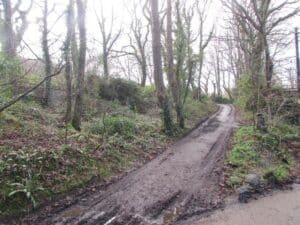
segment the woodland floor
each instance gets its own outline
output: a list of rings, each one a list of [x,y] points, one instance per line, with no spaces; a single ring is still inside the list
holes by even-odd
[[[226,146],[235,125],[235,109],[229,105],[221,105],[218,111],[185,137],[170,147],[166,151],[144,166],[108,184],[101,186],[95,186],[93,191],[88,190],[76,195],[75,199],[66,198],[63,200],[20,221],[10,222],[14,224],[102,224],[155,225],[179,223],[191,217],[205,213],[222,206],[223,202],[223,182],[224,177],[222,173],[224,163]],[[66,205],[66,201],[72,202]]]

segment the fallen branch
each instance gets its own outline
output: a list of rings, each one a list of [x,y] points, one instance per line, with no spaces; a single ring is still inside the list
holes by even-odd
[[[47,79],[51,78],[60,74],[64,67],[65,66],[61,66],[56,72],[46,77],[34,86],[23,93],[19,95],[14,97],[9,101],[1,106],[0,107],[0,113],[22,99],[32,92],[44,83]]]

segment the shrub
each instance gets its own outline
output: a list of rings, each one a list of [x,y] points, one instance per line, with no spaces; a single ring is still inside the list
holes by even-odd
[[[108,117],[103,120],[105,131],[105,132],[110,135],[116,134],[117,133],[124,136],[129,137],[133,136],[135,132],[135,124],[129,119],[125,117]]]
[[[7,57],[0,53],[0,81],[4,81],[5,82],[9,81],[12,77],[16,78],[16,76],[20,75],[21,72],[20,63],[17,59],[12,59]]]
[[[90,96],[94,97],[98,96],[98,92],[99,86],[100,86],[102,81],[100,77],[96,75],[89,74],[87,77],[86,84],[86,91]]]
[[[268,169],[265,173],[263,177],[269,182],[267,183],[280,183],[284,182],[288,179],[289,175],[289,169],[285,166],[280,165],[273,168]]]
[[[156,92],[155,87],[154,85],[149,85],[151,86],[147,86],[141,89],[141,94],[142,104],[143,104],[141,108],[142,110],[140,111],[144,112],[151,108],[155,108],[157,104]]]
[[[151,99],[156,98],[156,93],[155,86],[153,85],[149,85],[151,86],[147,86],[143,88],[142,87],[141,94],[142,98],[145,99]]]
[[[232,104],[233,102],[233,101],[227,98],[225,98],[221,96],[215,96],[217,97],[213,97],[212,100],[217,103],[222,104]]]
[[[246,164],[255,164],[256,160],[258,156],[253,146],[253,143],[249,142],[245,142],[247,143],[237,145],[235,146],[230,154],[229,159],[230,164],[231,164],[238,167],[243,167],[248,165]]]
[[[116,116],[108,116],[104,118],[102,122],[97,122],[92,124],[90,128],[90,132],[96,134],[100,134],[113,135],[118,134],[127,138],[128,138],[132,137],[135,133],[136,132],[136,128],[134,122],[128,118],[124,117]]]
[[[101,97],[107,100],[119,100],[121,104],[128,104],[129,101],[133,101],[139,98],[139,94],[140,90],[139,89],[138,84],[134,83],[135,82],[128,81],[121,79],[117,78],[119,79],[112,79],[107,81],[103,80],[100,84],[100,93],[99,93]]]
[[[256,107],[257,97],[257,87],[254,87],[250,76],[249,75],[246,75],[242,76],[239,82],[238,87],[239,92],[235,94],[237,94],[236,100],[237,98],[236,104],[241,108],[248,111],[254,111]]]

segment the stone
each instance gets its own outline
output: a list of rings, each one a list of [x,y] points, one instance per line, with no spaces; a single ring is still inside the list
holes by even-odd
[[[238,199],[239,201],[243,203],[247,203],[252,196],[253,192],[253,190],[251,186],[249,185],[245,185],[241,187],[237,190],[239,196]]]
[[[248,174],[245,178],[245,182],[253,188],[257,190],[258,189],[260,189],[262,182],[260,176],[259,176],[256,174]]]
[[[256,124],[256,128],[261,131],[266,132],[267,130],[266,121],[265,123],[265,118],[264,114],[260,113],[259,113],[255,116],[257,117]]]

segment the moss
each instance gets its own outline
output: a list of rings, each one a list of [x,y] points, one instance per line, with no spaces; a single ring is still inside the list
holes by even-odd
[[[233,139],[233,145],[232,149],[228,155],[226,162],[230,167],[230,175],[226,182],[231,187],[242,185],[246,174],[254,173],[264,177],[269,183],[280,183],[285,181],[289,178],[291,169],[294,165],[295,161],[292,155],[288,151],[284,141],[280,137],[287,134],[290,135],[296,133],[294,128],[289,128],[285,127],[284,129],[279,127],[270,129],[270,131],[266,133],[257,131],[251,126],[243,126],[235,131]]]
[[[238,167],[244,167],[251,166],[255,165],[258,158],[258,155],[256,151],[253,146],[254,146],[254,142],[243,142],[245,143],[240,143],[235,145],[230,154],[228,160],[231,165]]]
[[[226,185],[227,185],[232,188],[234,188],[238,187],[242,185],[244,180],[244,177],[240,176],[242,175],[236,174],[238,175],[233,175],[229,177],[226,181]]]
[[[287,181],[289,177],[290,173],[289,167],[283,165],[279,165],[271,168],[268,168],[265,172],[263,176],[268,182],[269,183],[281,183]]]
[[[184,106],[184,114],[186,121],[186,129],[190,129],[194,127],[200,120],[208,115],[213,112],[217,110],[217,105],[208,99],[203,99],[203,101],[198,101],[188,97]]]

